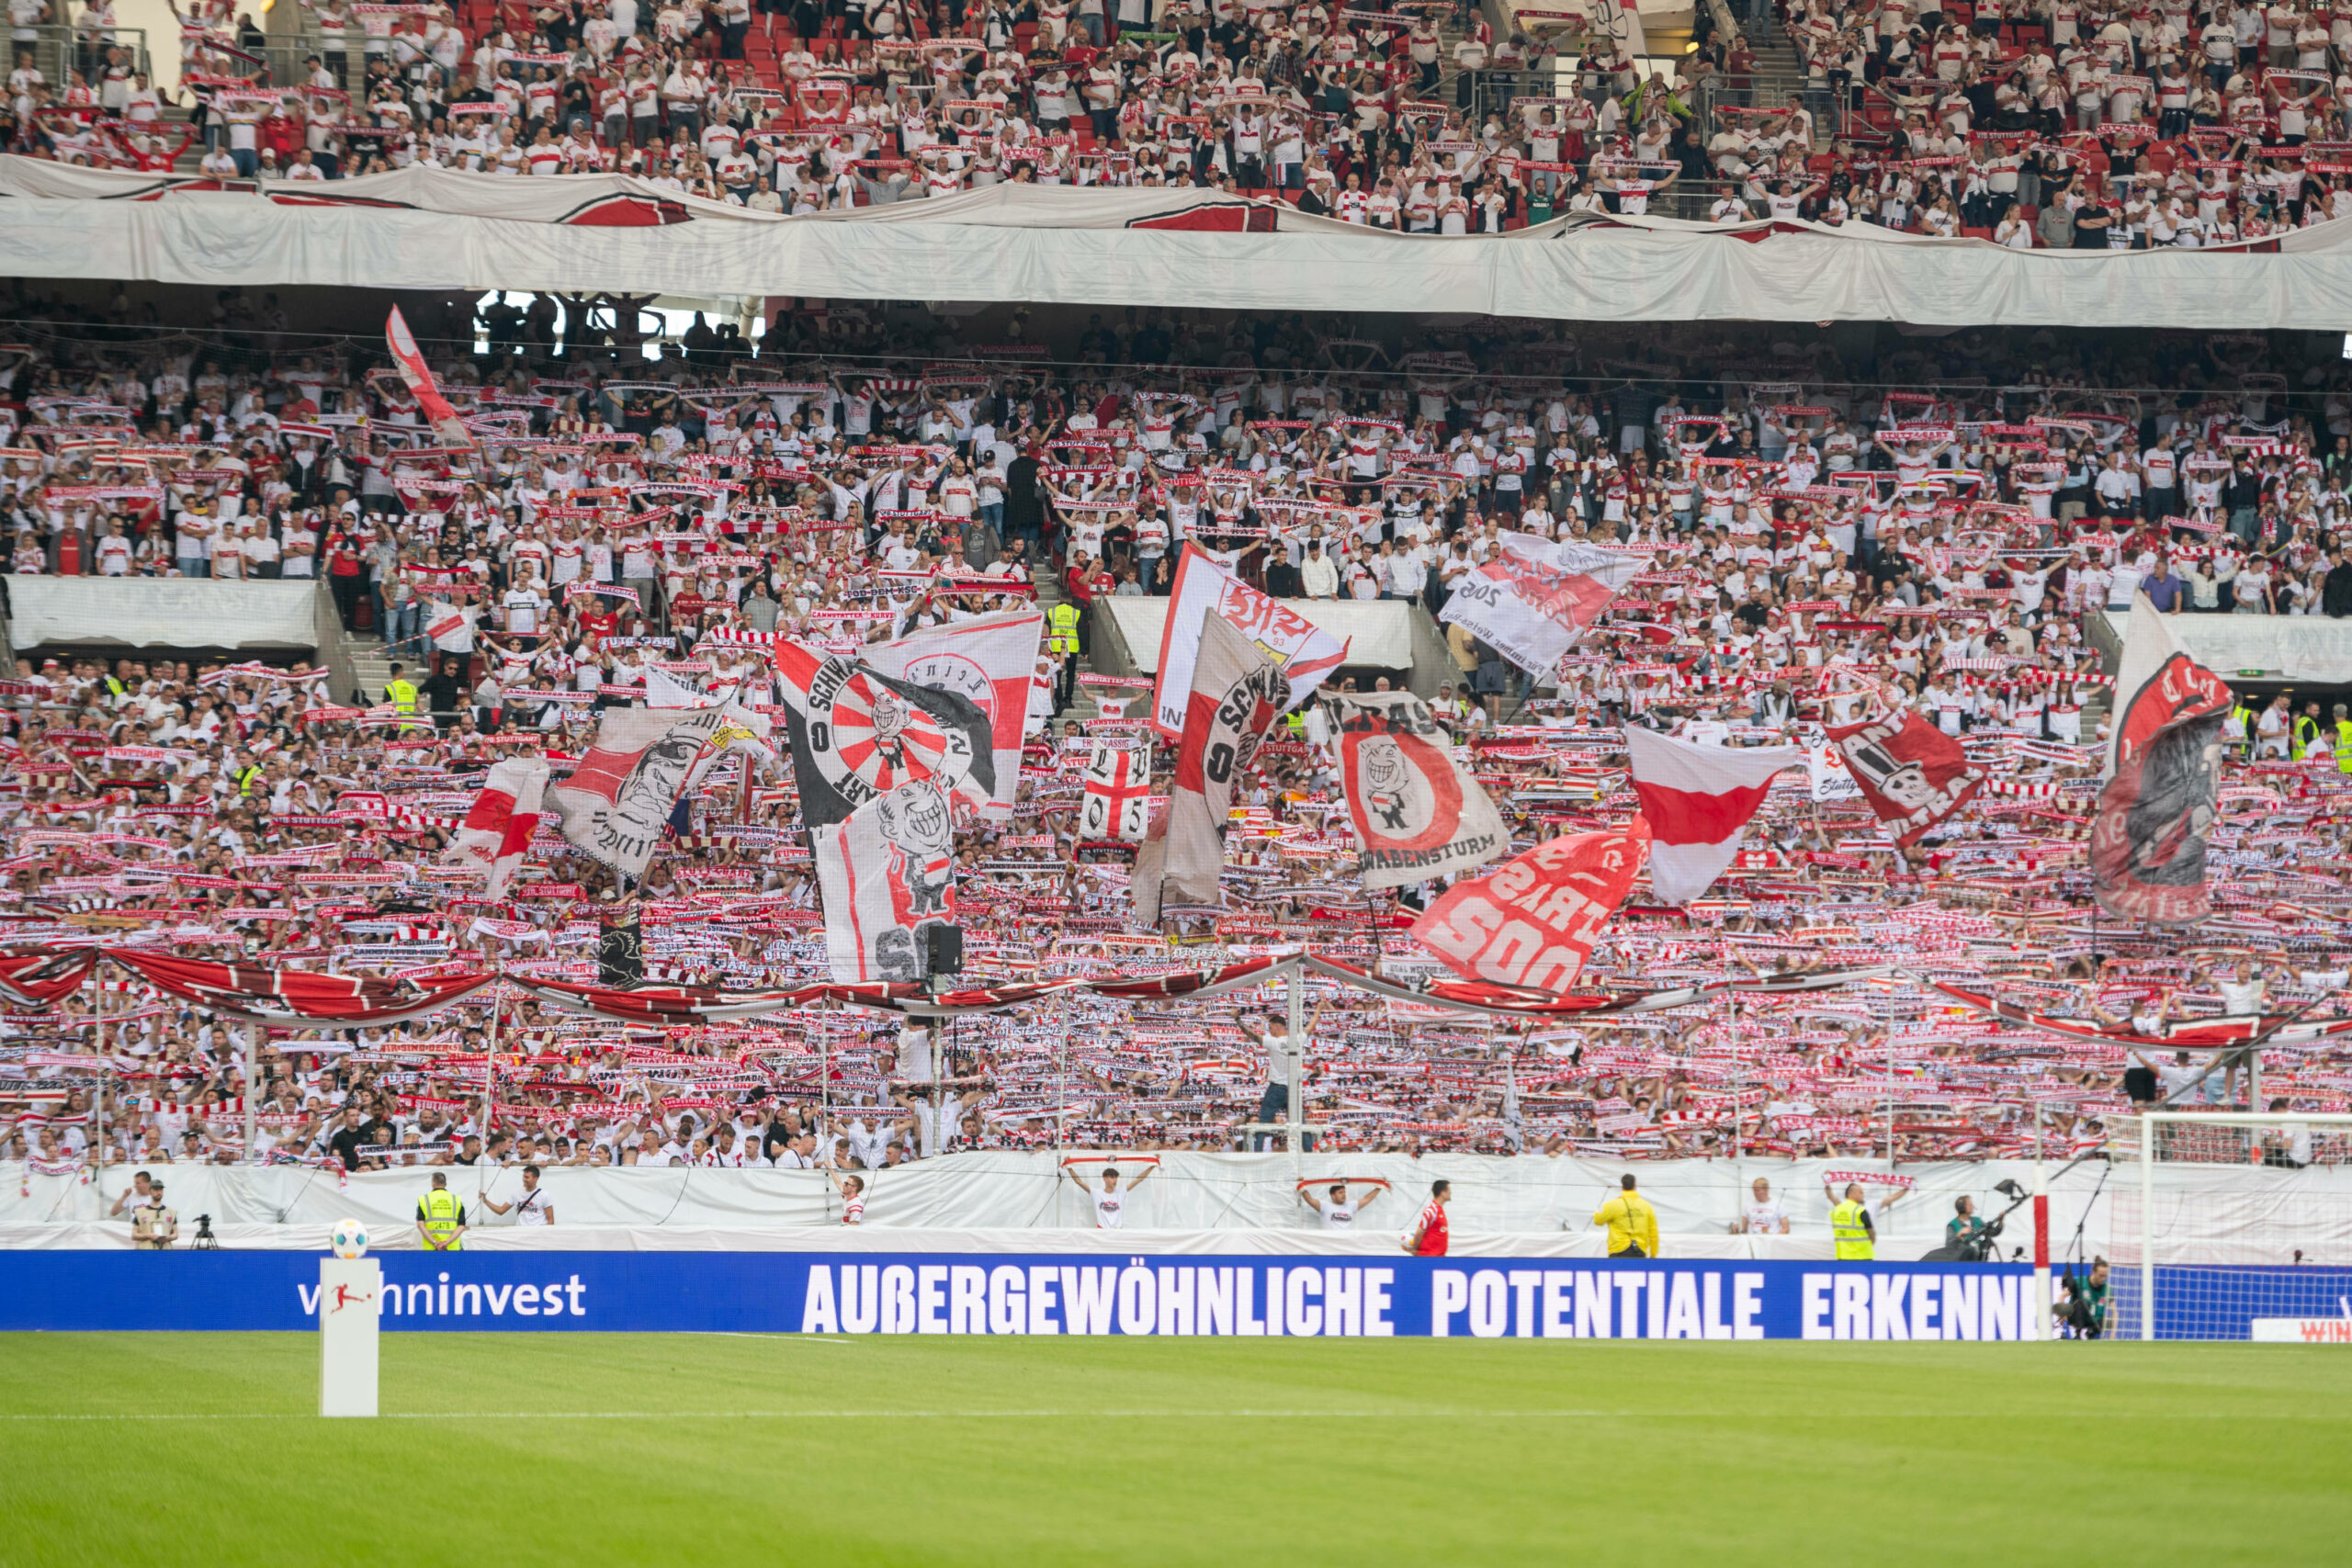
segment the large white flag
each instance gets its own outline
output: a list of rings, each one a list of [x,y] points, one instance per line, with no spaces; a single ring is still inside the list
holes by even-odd
[[[810,830],[825,918],[831,976],[835,982],[912,981],[922,977],[921,929],[955,920],[955,865],[949,798],[933,782],[904,783],[862,805],[843,821]]]
[[[567,840],[599,863],[630,877],[643,875],[695,761],[722,720],[722,709],[711,708],[684,713],[630,708],[606,711],[594,743],[570,777],[549,789]]]
[[[817,651],[779,634],[775,640],[774,662],[787,711],[787,730],[803,821],[811,827],[842,821],[861,804],[904,783],[935,779],[963,808],[977,814],[997,796],[992,717],[958,692],[930,687]]]
[[[1516,665],[1540,676],[1547,674],[1592,626],[1618,592],[1648,565],[1651,557],[1575,541],[1554,541],[1531,534],[1504,532],[1501,552],[1457,581],[1439,619],[1462,625]]]
[[[1185,726],[1188,696],[1194,689],[1194,664],[1202,655],[1204,626],[1214,621],[1224,621],[1281,669],[1290,694],[1288,704],[1302,702],[1345,660],[1345,646],[1281,602],[1252,588],[1194,545],[1186,544],[1176,572],[1159,658],[1153,723],[1164,737],[1177,738]]]
[[[2229,685],[2190,656],[2171,617],[2157,612],[2144,593],[2134,594],[2114,692],[2115,710],[2089,851],[2094,897],[2102,908],[2120,919],[2163,924],[2188,924],[2206,918],[2212,909],[2205,881],[2207,838],[2218,818],[2222,724],[2234,700]]]
[[[1357,841],[1362,882],[1366,888],[1396,887],[1464,873],[1498,858],[1508,851],[1511,839],[1486,791],[1453,758],[1448,736],[1421,700],[1410,693],[1331,695],[1326,701],[1337,729],[1343,788]]]
[[[644,669],[646,705],[649,708],[665,710],[692,710],[720,705],[726,701],[723,697],[707,694],[656,667],[650,665]]]
[[[463,606],[427,598],[424,602],[423,619],[424,629],[437,649],[444,652],[469,653],[474,651],[474,627],[482,614],[481,608]]]
[[[1221,617],[1211,617],[1204,630],[1178,744],[1165,839],[1151,841],[1138,857],[1135,884],[1137,910],[1147,921],[1155,920],[1162,897],[1192,903],[1215,903],[1223,863],[1224,840],[1236,785],[1254,759],[1258,747],[1289,705],[1290,690],[1282,671],[1262,649]]]
[[[543,756],[508,758],[491,766],[483,785],[454,836],[447,858],[450,863],[469,866],[485,874],[485,897],[498,899],[523,862],[542,813],[544,794],[551,771]]]
[[[1652,831],[1649,868],[1653,890],[1664,903],[1683,904],[1702,895],[1736,856],[1746,826],[1763,803],[1774,775],[1782,769],[1806,762],[1805,749],[1792,746],[1750,749],[1700,745],[1634,727],[1625,730],[1633,783]]]
[[[991,735],[994,763],[993,784],[978,815],[985,820],[1010,820],[1017,796],[1020,758],[1045,621],[1042,612],[1030,610],[988,615],[924,631],[861,650],[863,660],[873,670],[925,689],[955,694],[973,704],[988,718]]]
[[[1098,735],[1092,740],[1089,761],[1084,773],[1080,833],[1081,840],[1144,842],[1148,836],[1152,743],[1148,735]]]

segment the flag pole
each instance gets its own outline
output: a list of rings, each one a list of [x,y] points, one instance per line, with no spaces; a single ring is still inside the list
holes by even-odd
[[[94,964],[91,968],[93,993],[92,1037],[96,1083],[93,1133],[95,1136],[94,1179],[102,1197],[107,1149],[107,1093],[109,1063],[106,1050],[103,966]]]
[[[243,1163],[251,1165],[255,1162],[255,1146],[257,1136],[257,1097],[258,1040],[262,1025],[256,1020],[247,1019],[245,1030],[243,1062]]]

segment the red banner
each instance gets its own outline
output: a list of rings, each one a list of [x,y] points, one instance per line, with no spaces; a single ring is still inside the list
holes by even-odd
[[[1985,782],[1985,773],[1969,763],[1961,744],[1914,713],[1903,716],[1827,730],[1869,805],[1881,820],[1889,823],[1897,842],[1906,848],[1972,797]]]
[[[1636,816],[1626,829],[1557,838],[1515,857],[1485,877],[1455,884],[1414,924],[1411,934],[1466,979],[1560,991],[1574,984],[1600,929],[1624,900],[1642,867],[1651,835],[1645,818]]]

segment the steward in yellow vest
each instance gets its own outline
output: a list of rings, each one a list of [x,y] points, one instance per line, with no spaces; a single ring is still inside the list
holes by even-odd
[[[1838,1260],[1874,1260],[1874,1229],[1860,1183],[1849,1183],[1845,1190],[1845,1201],[1833,1208],[1830,1218],[1835,1244],[1835,1258]]]
[[[417,1217],[422,1241],[426,1250],[444,1251],[462,1250],[462,1234],[466,1224],[464,1210],[457,1196],[447,1190],[447,1177],[436,1171],[432,1177],[432,1189],[417,1205]]]

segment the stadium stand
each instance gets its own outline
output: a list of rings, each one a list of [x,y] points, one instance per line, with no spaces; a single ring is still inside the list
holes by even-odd
[[[755,343],[725,321],[649,344],[637,300],[491,297],[421,331],[462,440],[433,425],[378,342],[305,336],[274,299],[225,295],[204,332],[143,328],[127,290],[107,310],[28,297],[4,330],[11,615],[8,939],[28,964],[102,943],[119,958],[48,986],[11,977],[1,1136],[31,1181],[133,1163],[266,1161],[362,1169],[495,1156],[549,1164],[885,1167],[958,1149],[1232,1150],[1267,1113],[1275,986],[1186,1001],[1183,976],[1313,949],[1387,986],[1311,975],[1304,1105],[1326,1150],[1962,1161],[2098,1151],[2136,1068],[2188,1103],[2345,1111],[2341,1037],[2319,1022],[2228,1062],[2229,1017],[2330,1018],[2346,977],[2343,786],[2352,727],[2304,696],[2342,681],[2352,575],[2339,544],[2352,412],[2332,340],[2244,334],[1880,336],[1726,327],[1588,336],[1497,321],[1356,337],[1344,322],[1155,311],[956,316],[847,304],[780,310]],[[1437,884],[1368,890],[1357,880],[1338,735],[1313,706],[1242,782],[1216,897],[1136,917],[1134,845],[1080,823],[1103,747],[1144,739],[1150,599],[1218,565],[1308,618],[1376,610],[1407,618],[1408,648],[1330,671],[1327,693],[1417,690],[1518,849],[1622,823],[1638,803],[1623,727],[1795,753],[1721,881],[1688,903],[1637,891],[1591,946],[1584,995],[1657,1001],[1582,1025],[1500,997],[1415,988],[1453,976],[1407,933]],[[722,1010],[714,998],[829,984],[825,913],[784,734],[795,695],[780,647],[855,658],[899,634],[1064,605],[1081,610],[1085,653],[1039,665],[1010,819],[967,827],[952,851],[973,1011],[936,1033],[860,1009]],[[2099,913],[2086,864],[2110,712],[2105,660],[2139,591],[2193,644],[2225,632],[2249,649],[2209,852],[2213,913],[2187,944]],[[450,847],[501,759],[582,760],[616,714],[700,705],[718,693],[777,728],[740,736],[686,791],[628,905],[647,982],[683,988],[669,1004],[583,1016],[559,1005],[615,978],[616,878],[547,823],[499,891]],[[1531,678],[1443,613],[1513,558],[1505,531],[1642,561],[1571,653]],[[1982,784],[1921,832],[1872,809],[1826,730],[1877,716],[1947,737]],[[353,1027],[321,1032],[282,1011],[247,1071],[239,1019],[312,972],[380,980]],[[2228,1156],[2334,1164],[2344,1151],[2280,1134]],[[433,1008],[429,987],[496,970],[506,989]]]

